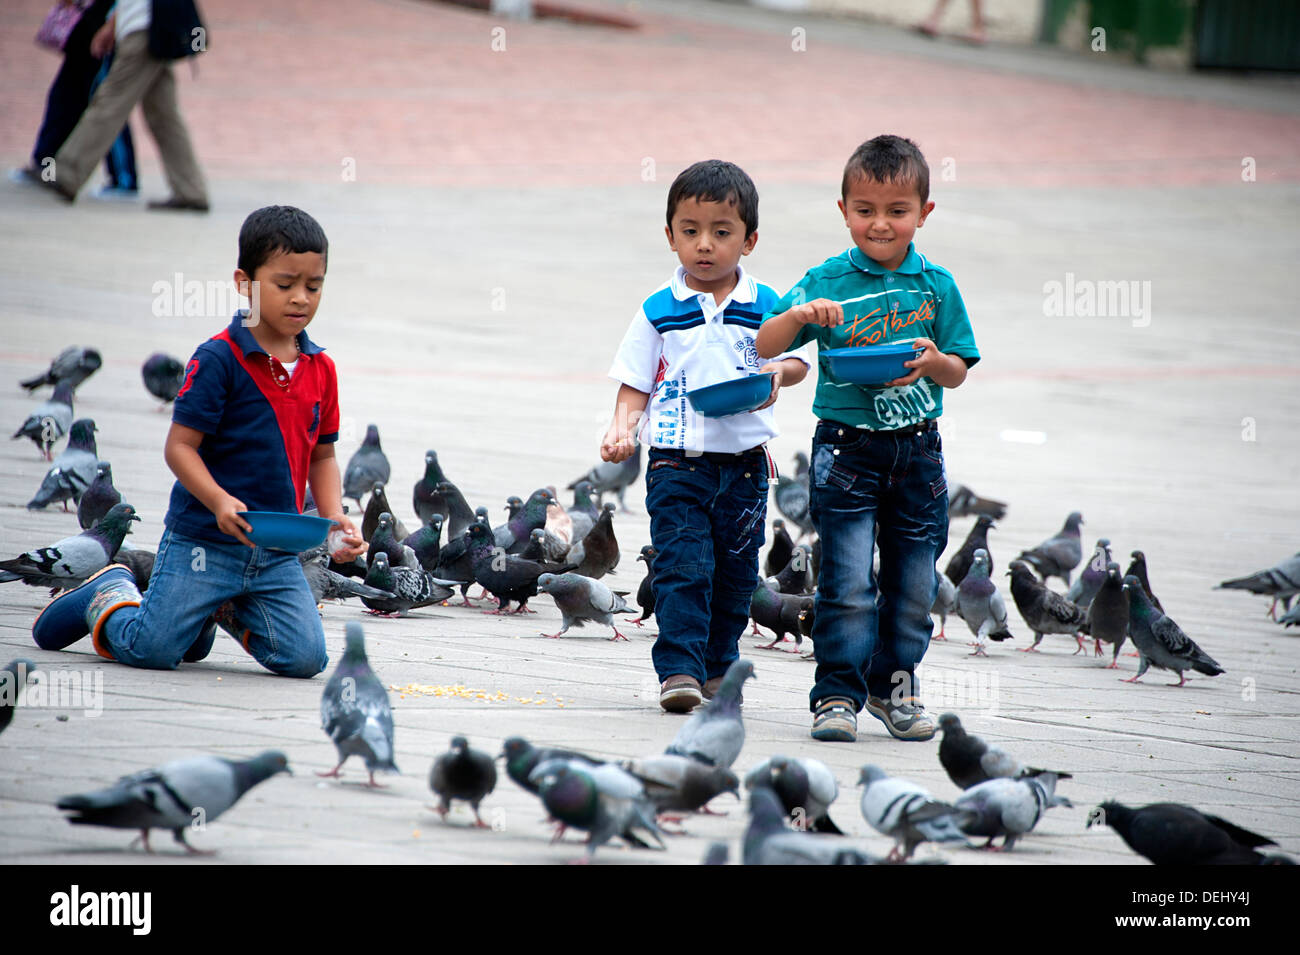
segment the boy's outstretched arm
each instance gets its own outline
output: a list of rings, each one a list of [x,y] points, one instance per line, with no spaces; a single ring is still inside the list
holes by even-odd
[[[759,368],[760,373],[771,372],[775,373],[771,395],[767,401],[755,410],[761,410],[770,406],[776,402],[780,389],[797,384],[807,376],[810,367],[803,361],[792,357],[776,361],[768,362]]]
[[[632,455],[635,449],[635,437],[638,425],[648,403],[649,394],[622,383],[618,393],[613,418],[607,431],[601,442],[601,456],[604,461],[615,463],[625,460]]]
[[[248,510],[243,502],[224,491],[213,478],[198,452],[204,433],[195,429],[173,422],[166,438],[164,450],[165,462],[183,486],[214,514],[219,529],[251,548],[253,544],[245,535],[252,528],[237,512]]]
[[[814,324],[832,328],[843,323],[843,307],[835,301],[823,298],[814,300],[795,306],[763,323],[755,340],[756,347],[760,357],[771,358],[788,350],[803,325]]]
[[[318,444],[313,448],[308,480],[320,516],[333,521],[344,533],[344,546],[333,552],[332,556],[340,562],[346,563],[365,553],[368,547],[348,517],[343,513],[341,493],[341,481],[333,443]]]

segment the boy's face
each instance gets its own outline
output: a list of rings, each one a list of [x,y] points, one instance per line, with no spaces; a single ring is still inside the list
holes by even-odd
[[[736,284],[735,272],[741,257],[751,252],[757,240],[757,231],[745,237],[745,226],[734,204],[689,198],[679,201],[674,212],[671,226],[665,228],[670,246],[687,272],[687,286],[701,292],[729,291]]]
[[[862,176],[852,179],[846,195],[837,203],[855,244],[867,256],[887,269],[893,270],[902,264],[916,230],[922,226],[935,205],[933,201],[922,203],[914,183],[884,183]]]
[[[251,295],[250,282],[257,281],[258,321],[249,327],[260,342],[267,330],[281,340],[293,338],[310,324],[319,305],[325,274],[325,257],[317,252],[278,252],[271,255],[250,277],[242,269],[236,269],[234,279],[242,294]]]

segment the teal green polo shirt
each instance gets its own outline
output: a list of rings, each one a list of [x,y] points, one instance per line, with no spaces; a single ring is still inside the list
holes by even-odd
[[[835,379],[821,353],[829,349],[908,341],[920,336],[931,339],[942,353],[959,355],[970,368],[980,357],[964,303],[950,273],[925,259],[911,244],[899,269],[890,272],[854,246],[811,270],[764,316],[764,322],[800,303],[824,297],[840,303],[844,312],[844,323],[832,329],[813,324],[803,326],[789,348],[793,350],[815,340],[819,349],[819,376],[813,404],[813,412],[821,418],[869,430],[893,430],[941,416],[944,389],[927,376],[905,387],[870,387]]]

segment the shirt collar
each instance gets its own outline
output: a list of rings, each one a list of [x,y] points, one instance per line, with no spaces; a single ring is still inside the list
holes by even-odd
[[[719,309],[732,302],[743,303],[753,302],[756,297],[755,281],[747,275],[742,265],[738,264],[736,268],[737,276],[737,284],[729,294],[719,305]],[[686,283],[686,269],[679,264],[670,282],[671,291],[675,298],[681,301],[691,300],[701,295],[707,295],[712,298],[711,293],[704,293],[691,288]]]
[[[260,345],[244,322],[249,313],[248,309],[240,309],[235,314],[228,329],[231,340],[239,347],[244,357],[257,353],[267,354],[264,348]],[[305,329],[296,336],[299,349],[302,355],[313,355],[324,350],[309,339]]]
[[[851,263],[860,270],[873,275],[889,275],[890,271],[864,254],[860,249],[855,246],[849,249],[849,258]],[[928,263],[921,254],[915,251],[914,243],[909,243],[908,249],[903,261],[894,272],[901,274],[919,274],[928,267]]]

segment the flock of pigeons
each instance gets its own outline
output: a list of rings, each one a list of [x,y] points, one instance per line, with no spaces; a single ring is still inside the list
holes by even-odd
[[[589,621],[605,624],[621,640],[614,614],[635,613],[620,592],[600,582],[620,561],[609,493],[620,501],[641,472],[641,450],[625,463],[598,465],[571,483],[573,506],[562,507],[552,486],[507,501],[507,521],[492,527],[486,507],[472,508],[429,450],[412,498],[419,527],[408,533],[386,498],[391,469],[373,424],[344,471],[344,497],[365,505],[361,529],[370,546],[366,559],[337,565],[323,545],[299,556],[316,600],[359,598],[373,615],[397,615],[450,600],[458,588],[464,607],[475,582],[497,603],[495,614],[532,612],[527,603],[540,592],[552,596],[563,618],[558,636]],[[921,842],[969,844],[971,837],[1003,838],[1003,851],[1032,829],[1049,808],[1071,803],[1054,788],[1071,774],[1033,769],[964,731],[955,714],[941,717],[940,761],[962,794],[949,803],[872,765],[861,768],[861,811],[869,826],[896,842],[889,856],[881,859],[841,833],[827,813],[839,790],[832,771],[815,759],[770,756],[749,771],[750,819],[742,844],[745,863],[907,863]],[[512,780],[539,798],[562,834],[566,827],[589,832],[587,858],[615,835],[633,847],[659,847],[675,814],[704,810],[716,795],[740,792],[732,767],[743,747],[742,688],[754,667],[744,659],[733,666],[718,694],[689,718],[665,753],[621,762],[507,739],[500,755]],[[1132,640],[1140,660],[1134,683],[1152,666],[1176,672],[1183,686],[1187,669],[1213,676],[1224,671],[1167,616],[1151,589],[1141,550],[1123,575],[1102,538],[1080,575],[1082,517],[1076,511],[1058,533],[1010,563],[1012,600],[1038,645],[1048,633],[1073,636],[1077,653],[1111,644],[1113,669],[1125,640]],[[75,501],[82,533],[0,562],[0,578],[58,590],[76,585],[112,561],[129,564],[142,591],[147,590],[153,555],[124,541],[138,515],[113,486],[111,466],[98,458],[93,420],[72,418],[73,390],[103,363],[97,351],[73,346],[24,387],[54,386],[54,398],[36,408],[13,437],[29,437],[47,460],[65,432],[69,443],[48,471],[29,508]],[[109,789],[59,800],[71,822],[140,830],[146,849],[151,828],[170,829],[181,844],[198,805],[212,821],[253,786],[289,768],[283,753],[268,752],[245,762],[198,756],[122,779]],[[774,631],[773,649],[792,635],[796,650],[812,629],[820,548],[808,514],[807,458],[799,454],[795,475],[777,480],[772,543],[750,608],[754,624]],[[1088,820],[1112,826],[1136,852],[1160,864],[1288,862],[1256,850],[1273,841],[1172,802],[1136,809],[1103,802]],[[987,654],[988,642],[1013,639],[986,535],[1007,507],[958,485],[949,497],[951,516],[976,516],[974,527],[941,574],[934,611],[943,626],[954,611],[968,624],[975,656]],[[333,777],[352,754],[362,756],[369,772],[395,771],[388,693],[368,665],[360,623],[348,623],[346,652],[322,694],[322,725],[339,752]],[[480,826],[479,806],[497,784],[495,760],[457,737],[430,770],[430,785],[445,816],[452,800],[468,801]],[[1285,626],[1300,623],[1300,609],[1289,604],[1300,591],[1299,554],[1275,566],[1219,585],[1269,596],[1283,603]],[[180,387],[182,364],[159,353],[144,363],[145,384],[166,406]],[[637,557],[648,565],[637,592],[637,627],[654,613],[652,545]],[[35,665],[14,660],[0,675],[18,686]],[[0,732],[11,721],[17,694],[0,695]],[[726,861],[726,846],[711,847],[705,861]],[[1046,586],[1053,576],[1070,588],[1064,595]]]

